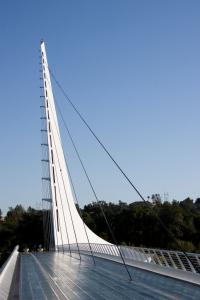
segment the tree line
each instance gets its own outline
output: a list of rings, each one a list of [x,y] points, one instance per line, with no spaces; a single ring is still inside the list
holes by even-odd
[[[102,207],[119,244],[140,247],[152,247],[165,249],[180,250],[191,252],[200,252],[200,197],[194,201],[189,198],[179,202],[175,200],[171,202],[166,201],[162,203],[159,195],[152,195],[152,201],[140,202],[135,202],[128,204],[119,200],[119,204],[101,202]],[[82,213],[83,219],[90,228],[96,233],[107,240],[113,242],[105,221],[100,211],[98,203],[94,203],[84,206]]]
[[[5,260],[16,245],[20,245],[20,250],[22,250],[26,247],[33,249],[35,245],[43,244],[43,222],[42,211],[34,209],[30,207],[26,210],[24,209],[22,205],[18,205],[14,208],[10,207],[5,217],[3,217],[0,209],[0,265]]]
[[[200,252],[200,197],[194,201],[189,198],[179,202],[175,200],[171,202],[166,201],[162,202],[159,195],[155,194],[147,202],[134,202],[129,204],[121,201],[117,203],[107,202],[102,201],[99,203],[95,202],[85,205],[81,210],[79,207],[79,212],[90,229],[103,238],[113,243],[112,237],[104,218],[100,206],[101,205],[118,243],[124,245],[161,248],[166,249],[182,250],[190,252]],[[6,255],[13,249],[15,245],[19,244],[21,249],[27,247],[31,249],[37,248],[39,244],[43,245],[43,222],[42,211],[31,208],[25,209],[20,204],[14,208],[10,207],[4,219],[0,211],[0,263],[4,260]]]

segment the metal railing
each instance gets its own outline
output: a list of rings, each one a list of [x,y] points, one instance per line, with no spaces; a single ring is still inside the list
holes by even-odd
[[[192,253],[185,253],[180,251],[164,250],[148,248],[137,247],[125,246],[119,246],[120,251],[124,258],[127,263],[134,261],[146,263],[174,269],[179,270],[200,274],[200,254]],[[105,256],[112,257],[118,257],[120,256],[118,248],[114,245],[110,244],[97,244],[91,243],[90,245],[94,255],[102,256],[107,257]],[[79,249],[82,253],[91,254],[91,251],[88,243],[79,243]],[[78,249],[77,244],[71,244],[69,245],[64,245],[64,250],[68,252],[70,251],[74,252],[78,252]],[[63,248],[59,247],[61,252]]]
[[[1,300],[8,299],[12,282],[18,256],[19,255],[18,248],[20,247],[16,246],[13,251],[0,270],[0,298]]]

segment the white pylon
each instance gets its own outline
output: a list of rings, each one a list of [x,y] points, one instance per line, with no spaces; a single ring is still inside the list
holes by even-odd
[[[63,245],[78,243],[86,243],[111,244],[98,236],[93,232],[84,224],[77,211],[75,204],[68,172],[65,160],[61,139],[58,123],[54,99],[51,82],[46,53],[44,41],[41,41],[42,72],[44,88],[44,96],[46,120],[46,124],[48,144],[49,160],[50,180],[51,192],[52,196],[53,224],[55,247],[57,249]]]

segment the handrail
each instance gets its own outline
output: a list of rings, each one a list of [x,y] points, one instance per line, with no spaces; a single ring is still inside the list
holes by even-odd
[[[152,248],[135,247],[129,246],[120,246],[120,249],[125,260],[128,261],[132,261],[141,262],[154,265],[157,265],[164,268],[168,268],[198,274],[200,277],[200,254],[194,253],[186,253],[187,257],[182,251],[164,250]],[[116,246],[111,244],[112,245],[106,244],[99,244],[91,243],[92,250],[95,254],[107,256],[119,257],[119,252]],[[83,254],[89,252],[89,247],[87,243],[80,243],[79,246]],[[77,251],[77,244],[71,244],[70,247],[73,252]],[[69,245],[64,245],[65,252],[68,250]]]
[[[0,270],[0,299],[5,300],[3,299],[8,299],[9,294],[15,269],[17,260],[18,259],[19,251],[18,253],[19,246],[16,246]]]

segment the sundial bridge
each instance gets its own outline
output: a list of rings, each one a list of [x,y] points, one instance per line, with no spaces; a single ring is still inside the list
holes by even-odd
[[[49,251],[34,253],[19,253],[17,246],[0,271],[0,299],[20,299],[24,300],[31,299],[96,299],[157,299],[200,299],[200,254],[186,253],[179,251],[173,251],[123,246],[117,244],[111,228],[109,228],[113,237],[113,243],[108,242],[97,235],[85,224],[76,208],[76,197],[64,155],[51,82],[51,72],[48,66],[44,40],[41,44],[41,73],[44,93],[41,97],[42,142],[43,156],[42,160],[43,166],[43,210],[44,214],[43,224],[45,248]]]

